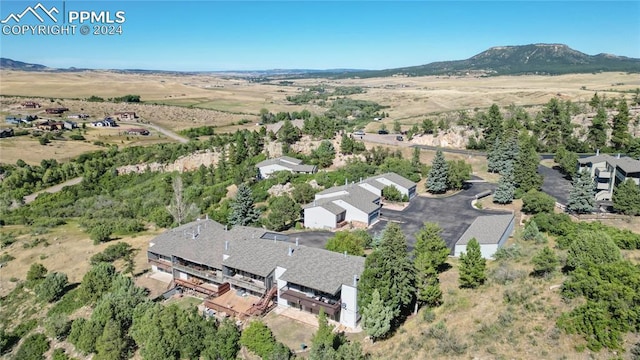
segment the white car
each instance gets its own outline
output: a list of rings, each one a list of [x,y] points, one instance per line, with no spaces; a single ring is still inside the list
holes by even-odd
[[[353,135],[360,136],[366,135],[364,134],[366,133],[362,130],[358,130],[354,132]]]

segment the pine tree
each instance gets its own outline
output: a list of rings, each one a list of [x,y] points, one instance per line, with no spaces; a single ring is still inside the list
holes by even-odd
[[[570,192],[567,204],[567,210],[573,212],[581,214],[593,212],[595,204],[595,200],[594,196],[595,186],[593,179],[588,171],[580,171],[576,176],[573,182],[573,187]]]
[[[441,236],[442,229],[437,223],[425,222],[423,227],[415,234],[416,242],[414,248],[414,261],[416,264],[417,270],[419,273],[422,269],[431,268],[437,270],[441,269],[445,263],[450,253],[449,249]],[[421,264],[418,269],[418,258]]]
[[[513,167],[509,162],[506,167],[503,171],[501,178],[499,180],[498,185],[495,191],[493,199],[494,203],[504,204],[508,204],[512,202],[514,197],[515,191],[513,176]]]
[[[394,319],[399,319],[402,315],[407,313],[415,295],[415,269],[407,251],[407,241],[398,224],[389,222],[383,232],[381,242],[378,248],[366,258],[364,270],[358,283],[358,306],[362,308],[368,306],[371,301],[374,290],[378,290],[382,299],[393,311]]]
[[[620,99],[618,106],[618,112],[613,118],[612,130],[611,137],[611,141],[613,145],[616,150],[624,150],[629,145],[631,137],[628,130],[629,118],[629,111],[627,103],[625,99]]]
[[[327,355],[334,355],[334,352],[339,345],[340,344],[336,344],[337,340],[337,336],[333,332],[334,326],[329,325],[326,314],[323,309],[321,309],[318,316],[318,329],[311,339],[311,348],[309,358],[312,359],[328,359]]]
[[[539,189],[543,182],[542,177],[538,172],[538,167],[540,159],[533,145],[530,141],[530,139],[526,139],[520,143],[520,148],[516,162],[514,165],[514,183],[520,193],[525,193],[532,189]]]
[[[100,360],[115,360],[128,359],[127,350],[129,346],[124,333],[117,321],[109,320],[105,326],[101,336],[96,340],[96,354],[93,359]]]
[[[494,141],[493,145],[487,155],[488,165],[488,171],[494,173],[498,173],[501,167],[502,167],[500,163],[501,158],[500,153],[503,150],[501,140],[499,137],[496,137]]]
[[[503,117],[497,104],[492,104],[487,113],[484,119],[483,124],[484,129],[483,134],[485,141],[489,144],[493,143],[496,138],[502,137],[503,128]]]
[[[601,101],[599,97],[598,96],[597,92],[596,92],[591,99],[589,103],[590,106],[594,109],[599,108],[601,104]]]
[[[553,273],[556,269],[559,264],[559,261],[554,251],[548,247],[544,247],[541,251],[536,254],[532,259],[532,263],[534,264],[533,274],[537,276],[547,276]]]
[[[460,255],[459,280],[460,286],[464,288],[475,288],[483,284],[486,280],[486,261],[482,256],[479,243],[474,237],[468,243],[466,247],[467,252]]]
[[[417,292],[416,295],[419,302],[427,306],[433,307],[438,306],[442,303],[442,289],[441,291],[437,271],[431,267],[426,267],[423,271],[418,270],[416,277]]]
[[[617,211],[627,215],[640,215],[640,186],[636,185],[632,180],[628,179],[619,185],[614,189],[612,201],[614,209]]]
[[[605,108],[600,105],[597,110],[597,114],[595,116],[592,120],[592,124],[588,128],[587,140],[590,146],[593,150],[601,149],[605,147],[607,143],[607,131],[608,127],[607,120],[607,116]]]
[[[229,216],[229,224],[243,226],[248,226],[257,223],[260,216],[260,212],[255,206],[251,189],[244,183],[239,186],[235,200],[231,204],[232,211]]]
[[[431,169],[428,174],[428,178],[426,184],[427,190],[432,193],[436,194],[443,193],[447,190],[448,166],[441,150],[438,150],[433,160]]]
[[[371,303],[362,309],[362,325],[364,329],[371,338],[374,341],[383,337],[388,333],[391,328],[391,323],[394,316],[393,311],[381,298],[379,291],[376,289],[373,291]]]

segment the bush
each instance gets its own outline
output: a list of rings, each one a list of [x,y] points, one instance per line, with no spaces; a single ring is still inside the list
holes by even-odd
[[[398,201],[402,201],[403,197],[401,193],[396,187],[392,185],[388,185],[382,189],[382,195],[386,200],[394,202]]]
[[[49,341],[44,334],[38,333],[39,334],[34,334],[26,338],[22,345],[18,350],[14,359],[17,360],[34,360],[45,359],[44,353],[49,350]]]
[[[95,246],[96,245],[100,244],[99,243],[108,241],[109,240],[112,233],[112,230],[110,226],[106,225],[97,225],[90,229],[90,237],[93,241]]]
[[[523,203],[522,207],[522,211],[528,214],[534,214],[546,212],[549,213],[553,212],[555,205],[556,200],[551,196],[547,194],[534,189],[532,189],[525,194],[522,199]]]
[[[104,251],[95,255],[91,257],[90,262],[93,266],[94,265],[100,262],[113,262],[119,259],[124,258],[131,255],[133,251],[130,244],[123,242],[119,242],[119,243],[108,246]]]
[[[48,274],[44,280],[37,285],[34,289],[37,297],[41,301],[48,302],[52,302],[58,299],[63,294],[68,282],[67,274],[56,272]]]
[[[71,323],[65,315],[60,314],[56,314],[46,318],[45,323],[45,329],[47,334],[51,337],[61,341],[65,339],[69,333],[71,329]]]
[[[33,284],[44,278],[48,271],[42,264],[38,263],[33,263],[30,267],[26,277],[27,282]]]
[[[72,134],[68,137],[70,137],[70,139],[80,141],[85,140],[84,136],[80,134]]]

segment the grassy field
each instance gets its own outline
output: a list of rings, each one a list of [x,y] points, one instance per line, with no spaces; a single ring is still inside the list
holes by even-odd
[[[0,296],[5,295],[14,288],[16,280],[25,280],[27,272],[32,263],[40,262],[50,271],[61,271],[68,275],[70,283],[80,282],[90,267],[89,259],[95,254],[102,251],[108,246],[119,241],[125,241],[137,250],[135,257],[135,273],[142,272],[148,268],[146,253],[149,240],[155,236],[155,232],[144,233],[129,237],[123,237],[111,242],[94,245],[87,234],[74,222],[69,222],[68,224],[55,228],[45,234],[38,234],[34,229],[22,226],[8,226],[0,227],[0,233],[4,234],[13,233],[17,238],[16,242],[0,251],[0,254],[8,254],[15,258],[4,265],[0,273]],[[121,264],[116,263],[117,267],[121,270]]]
[[[390,120],[398,119],[407,124],[426,114],[488,107],[494,102],[502,106],[543,104],[553,97],[585,102],[591,98],[594,92],[607,92],[607,97],[618,97],[621,91],[627,91],[640,87],[640,79],[636,76],[624,73],[575,74],[556,76],[505,76],[484,78],[472,77],[446,77],[436,76],[408,78],[400,77],[331,80],[325,79],[293,79],[293,85],[283,86],[274,83],[253,83],[243,79],[230,79],[208,74],[192,75],[148,74],[122,74],[104,71],[90,71],[78,73],[54,73],[2,71],[0,75],[3,85],[1,95],[15,95],[45,98],[85,98],[94,95],[106,98],[136,93],[147,103],[187,106],[218,111],[230,115],[257,115],[262,107],[274,112],[299,110],[306,108],[313,112],[322,112],[323,108],[313,105],[293,105],[286,101],[286,96],[298,94],[302,89],[322,83],[327,86],[362,86],[367,93],[351,96],[357,99],[372,100],[389,107]],[[213,121],[208,125],[221,125],[220,121]],[[181,124],[173,124],[173,128],[180,128]],[[163,116],[159,113],[157,121],[161,121]],[[177,121],[181,122],[190,120],[186,118]]]

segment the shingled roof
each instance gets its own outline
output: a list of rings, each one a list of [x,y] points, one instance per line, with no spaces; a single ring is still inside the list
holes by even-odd
[[[479,244],[497,244],[508,229],[510,223],[514,218],[514,214],[507,214],[503,215],[495,215],[479,216],[469,227],[456,243],[456,245],[467,245],[469,241],[473,238],[477,240]]]
[[[590,164],[602,162],[606,162],[614,167],[618,167],[626,173],[633,173],[640,172],[640,161],[626,156],[618,158],[611,155],[605,154],[600,155],[596,155],[580,159],[577,161],[581,164]]]

